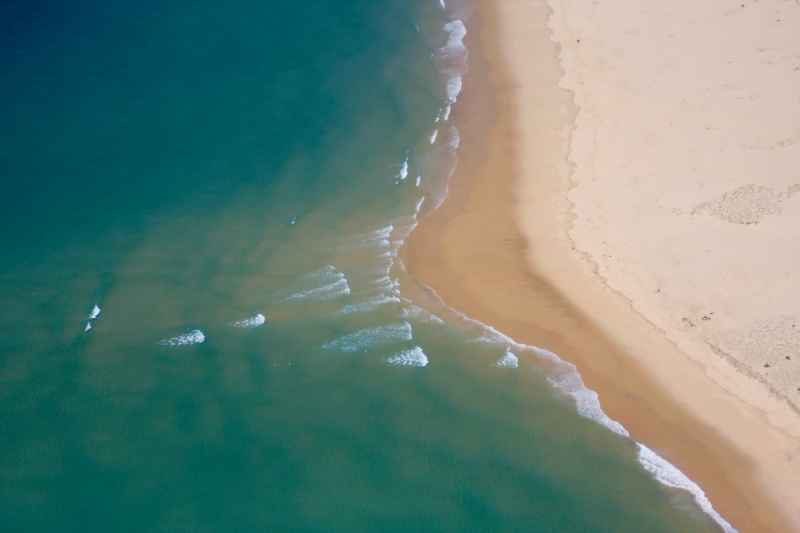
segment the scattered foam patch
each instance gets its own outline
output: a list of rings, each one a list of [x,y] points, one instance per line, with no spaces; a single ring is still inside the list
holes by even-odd
[[[496,335],[491,332],[484,331],[481,335],[468,339],[469,344],[478,344],[483,345],[485,349],[492,350],[499,348],[502,348],[508,351],[512,345],[508,338],[502,335]]]
[[[493,365],[497,367],[512,368],[517,368],[519,364],[517,356],[510,352],[508,352],[503,356],[499,360]]]
[[[461,76],[455,76],[455,77],[448,79],[446,83],[448,98],[454,101],[460,93],[463,86],[463,82]],[[449,116],[450,108],[448,105],[448,112],[445,121]]]
[[[429,139],[431,145],[432,144],[435,142],[435,141],[438,135],[438,130],[435,130]]]
[[[420,347],[416,347],[410,350],[406,350],[384,360],[391,364],[401,366],[408,366],[423,367],[428,365],[429,361],[428,359]]]
[[[395,226],[391,225],[371,232],[348,236],[340,241],[339,249],[343,251],[355,250],[375,247],[376,246],[390,248],[389,238]]]
[[[402,323],[365,329],[355,333],[347,335],[341,338],[323,345],[323,348],[338,350],[351,353],[367,349],[368,348],[396,342],[411,340],[412,336],[411,326],[407,321]]]
[[[405,180],[408,176],[409,161],[409,157],[407,156],[402,165],[400,170],[399,179],[401,180]]]
[[[336,313],[344,314],[368,312],[375,311],[388,304],[396,303],[400,303],[400,299],[395,296],[379,296],[370,298],[365,301],[347,305]]]
[[[578,413],[599,423],[614,432],[625,437],[630,437],[626,429],[619,423],[608,417],[602,409],[596,392],[586,387],[575,366],[558,358],[554,353],[542,349],[526,346],[526,348],[531,349],[540,357],[553,363],[553,368],[549,371],[548,382],[575,401]]]
[[[458,131],[456,127],[452,127],[447,130],[448,134],[449,132],[450,137],[446,145],[453,150],[453,151],[457,149],[460,143],[460,136]]]
[[[303,299],[330,300],[342,296],[350,294],[350,289],[345,278],[323,286],[292,294],[286,298],[290,300]]]
[[[445,108],[442,118],[443,121],[447,121],[450,115],[451,111],[451,106],[449,105]]]
[[[451,109],[450,105],[456,101],[462,87],[462,76],[467,70],[467,61],[468,51],[462,41],[467,32],[462,20],[455,20],[444,25],[443,29],[448,33],[448,39],[446,45],[438,50],[438,62],[442,72],[446,75],[447,105],[444,115],[443,120],[448,120]]]
[[[443,324],[444,323],[440,318],[426,310],[415,305],[412,304],[405,308],[405,316],[419,322]]]
[[[92,326],[91,321],[96,319],[100,315],[101,311],[100,307],[98,305],[94,305],[92,310],[86,318],[86,322],[84,330],[85,332],[91,330]]]
[[[388,276],[384,276],[379,278],[374,281],[373,286],[385,291],[393,292],[395,290],[399,287],[399,282],[396,280]]]
[[[162,340],[158,345],[173,346],[189,345],[203,343],[205,340],[205,335],[199,330],[194,330],[188,333],[168,339]]]
[[[263,314],[259,313],[256,316],[236,322],[230,325],[235,327],[246,328],[258,327],[264,324],[266,320]]]

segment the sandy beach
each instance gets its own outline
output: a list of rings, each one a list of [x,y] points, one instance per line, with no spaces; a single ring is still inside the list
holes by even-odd
[[[740,532],[800,532],[800,302],[800,25],[800,4],[776,0],[755,3],[620,1],[590,4],[566,0],[482,0],[468,27],[469,67],[454,115],[462,137],[448,199],[413,232],[404,254],[409,271],[453,308],[495,328],[519,342],[550,350],[577,366],[586,385],[598,392],[602,408],[641,442],[681,469],[703,489],[717,511]]]

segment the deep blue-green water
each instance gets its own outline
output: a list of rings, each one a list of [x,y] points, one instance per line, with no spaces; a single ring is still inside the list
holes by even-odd
[[[684,487],[697,491],[605,418],[570,366],[542,352],[536,366],[517,364],[523,347],[430,301],[410,301],[412,282],[404,272],[396,251],[421,215],[437,206],[452,168],[458,137],[448,118],[466,52],[460,44],[466,6],[441,6],[437,0],[103,1],[62,2],[7,0],[0,2],[0,530],[4,532],[175,532],[356,531],[707,532],[719,528]]]

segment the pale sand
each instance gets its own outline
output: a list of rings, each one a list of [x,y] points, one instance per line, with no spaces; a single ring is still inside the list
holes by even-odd
[[[464,92],[453,113],[462,133],[458,166],[447,201],[412,233],[405,259],[413,276],[434,289],[449,305],[521,342],[545,348],[576,364],[587,385],[598,392],[606,413],[700,484],[715,507],[738,531],[800,531],[800,421],[797,411],[797,331],[800,263],[796,235],[800,225],[800,194],[792,195],[800,181],[800,96],[799,6],[794,2],[688,2],[621,1],[589,2],[528,0],[482,0],[479,20],[467,38],[471,54]]]

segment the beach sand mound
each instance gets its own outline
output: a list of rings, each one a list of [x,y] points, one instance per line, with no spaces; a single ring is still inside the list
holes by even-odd
[[[751,184],[746,185],[724,195],[721,199],[700,204],[692,210],[691,215],[706,213],[731,223],[742,224],[757,224],[765,215],[781,215],[781,210],[779,205],[783,195],[770,188]]]

